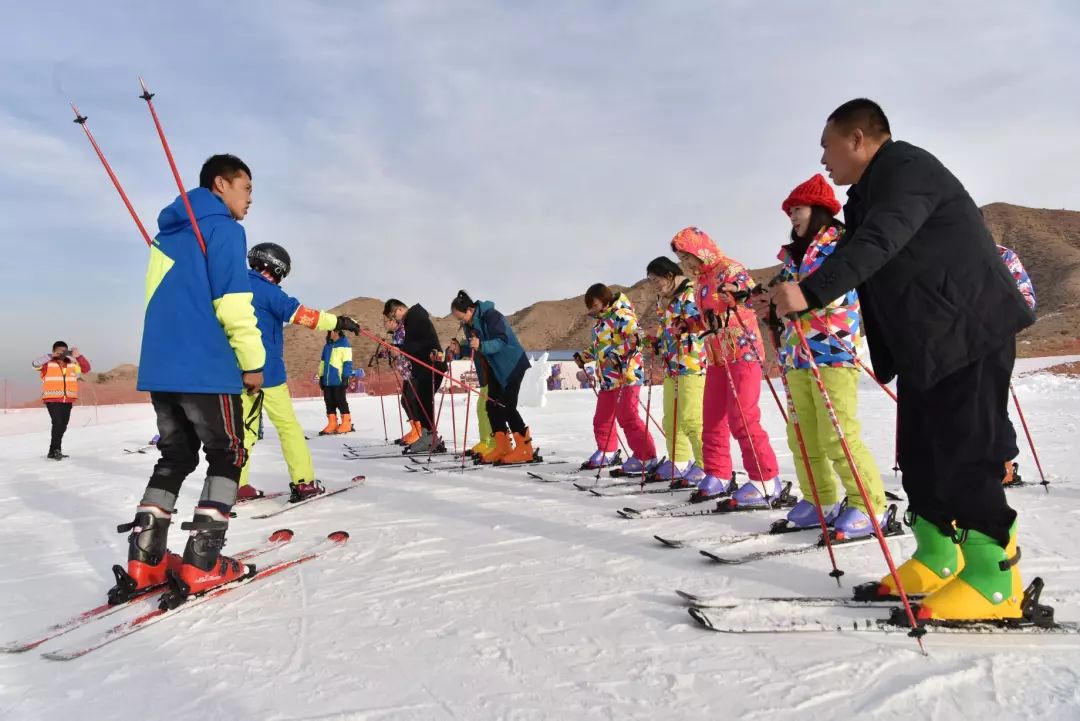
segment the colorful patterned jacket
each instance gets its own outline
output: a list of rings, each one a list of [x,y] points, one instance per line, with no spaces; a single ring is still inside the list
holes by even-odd
[[[403,383],[412,379],[412,364],[410,360],[402,354],[391,360],[396,366]],[[404,344],[406,331],[404,325],[399,323],[397,329],[392,333],[391,344],[399,348]],[[388,351],[384,348],[381,354],[382,357],[389,359],[390,355]]]
[[[823,308],[801,313],[798,320],[818,366],[829,367],[856,367],[855,359],[862,332],[858,293],[853,289]],[[834,251],[844,231],[835,227],[821,229],[809,245],[799,265],[785,247],[778,257],[784,264],[779,278],[785,282],[799,282],[814,273]],[[779,362],[786,369],[807,370],[811,366],[795,329],[794,321],[784,318],[779,351]]]
[[[1016,253],[1009,248],[999,245],[997,247],[1002,260],[1008,268],[1027,304],[1033,311],[1036,307],[1036,298],[1033,284],[1027,272]]]
[[[707,365],[707,357],[704,340],[700,336],[707,328],[696,302],[696,288],[692,280],[686,279],[676,290],[670,302],[658,298],[657,313],[660,321],[659,352],[663,361],[667,377],[705,374]]]
[[[582,353],[583,360],[597,363],[597,373],[600,377],[600,386],[603,391],[620,387],[642,385],[644,381],[643,362],[640,346],[641,336],[635,311],[628,297],[621,292],[608,308],[603,311],[593,327],[593,345]]]
[[[688,227],[679,232],[672,241],[672,249],[694,255],[703,265],[696,280],[698,308],[707,318],[711,310],[720,326],[718,332],[708,337],[707,346],[710,364],[741,362],[755,363],[764,358],[764,349],[756,315],[746,303],[733,304],[729,295],[721,290],[725,285],[735,286],[738,291],[752,290],[757,285],[743,265],[723,254],[709,236],[698,228]]]

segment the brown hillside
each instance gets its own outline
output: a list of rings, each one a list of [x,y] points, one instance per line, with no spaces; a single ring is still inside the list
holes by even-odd
[[[1039,319],[1035,325],[1020,335],[1020,355],[1037,356],[1080,352],[1080,211],[1035,209],[994,202],[982,209],[995,240],[1017,252],[1033,280],[1038,302],[1037,312]]]

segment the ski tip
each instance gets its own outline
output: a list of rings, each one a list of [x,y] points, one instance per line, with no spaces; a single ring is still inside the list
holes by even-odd
[[[603,497],[602,493],[594,489],[588,489],[589,493],[593,496],[596,497]]]
[[[294,533],[291,529],[285,528],[283,529],[279,529],[275,531],[270,535],[268,540],[272,542],[280,542],[289,541],[294,537]]]
[[[352,477],[351,482],[357,483],[362,482],[366,480],[366,476],[362,475],[357,475],[357,476]]]
[[[655,539],[667,547],[678,548],[682,547],[684,545],[681,541],[669,539],[662,537],[658,535],[654,535],[654,539]]]
[[[346,542],[350,537],[349,533],[343,530],[339,530],[331,533],[327,536],[328,540],[341,544]]]

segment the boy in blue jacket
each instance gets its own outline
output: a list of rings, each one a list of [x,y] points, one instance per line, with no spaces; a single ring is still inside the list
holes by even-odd
[[[316,376],[323,394],[328,423],[318,434],[326,435],[352,432],[351,415],[346,394],[350,389],[350,379],[354,377],[363,377],[363,369],[353,369],[353,356],[350,342],[342,331],[328,331]],[[341,415],[340,422],[338,416],[339,410]]]
[[[301,426],[296,417],[289,392],[283,354],[283,324],[295,324],[322,331],[345,330],[358,333],[360,328],[352,318],[307,308],[280,288],[280,284],[291,270],[291,258],[285,249],[275,243],[259,243],[248,252],[248,263],[251,269],[248,273],[257,323],[266,352],[265,381],[261,396],[245,396],[243,400],[244,418],[247,420],[244,446],[249,454],[258,438],[258,427],[253,421],[259,414],[259,403],[277,430],[290,477],[291,501],[297,502],[324,492],[321,484],[316,480],[311,455]],[[245,466],[240,478],[239,499],[258,498],[262,493],[247,483],[249,466]]]
[[[256,393],[262,385],[266,355],[257,326],[245,261],[247,243],[241,221],[251,205],[252,172],[238,157],[217,154],[206,161],[200,173],[200,187],[186,193],[206,247],[203,253],[181,196],[160,212],[158,220],[159,231],[151,247],[145,287],[145,314],[137,389],[149,392],[157,419],[160,456],[132,521],[117,528],[121,533],[130,532],[127,568],[113,566],[117,584],[109,593],[110,602],[120,602],[171,580],[179,599],[249,575],[253,568],[221,554],[245,456],[241,393]],[[208,462],[207,476],[192,521],[181,526],[190,533],[182,558],[168,552],[167,534],[182,482],[198,466],[200,446]]]

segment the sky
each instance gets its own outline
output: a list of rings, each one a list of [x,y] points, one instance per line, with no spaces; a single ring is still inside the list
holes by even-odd
[[[54,2],[4,4],[0,26],[0,291],[5,329],[0,344],[0,378],[16,389],[34,388],[29,362],[60,338],[82,349],[99,371],[139,359],[147,249],[71,112],[75,101],[151,234],[159,211],[178,195],[136,80],[144,75],[187,187],[194,187],[202,160],[216,152],[236,153],[253,168],[254,203],[245,224],[250,243],[273,241],[289,249],[294,267],[284,287],[308,306],[329,307],[356,296],[397,297],[443,315],[459,287],[510,312],[538,300],[576,296],[594,282],[633,283],[682,226],[697,225],[710,233],[727,253],[753,268],[771,264],[790,227],[779,206],[793,187],[820,170],[819,136],[826,116],[839,104],[857,95],[877,99],[891,120],[894,136],[931,150],[961,179],[979,204],[1000,201],[1037,207],[1080,209],[1080,94],[1075,93],[1080,6],[1070,1],[966,2],[911,0],[905,3],[580,0],[332,2]]]

